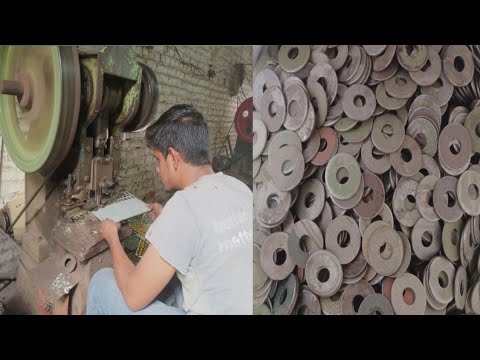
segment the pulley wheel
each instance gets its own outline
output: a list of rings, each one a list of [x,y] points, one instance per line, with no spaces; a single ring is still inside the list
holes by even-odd
[[[4,139],[8,153],[18,168],[27,173],[40,172],[46,176],[60,164],[68,153],[74,138],[77,126],[80,102],[80,70],[78,54],[75,47],[65,46],[5,46],[0,48],[0,131]]]
[[[248,143],[252,143],[253,139],[253,133],[252,129],[253,119],[253,98],[251,97],[242,102],[236,112],[234,120],[235,125],[235,129],[240,139]]]

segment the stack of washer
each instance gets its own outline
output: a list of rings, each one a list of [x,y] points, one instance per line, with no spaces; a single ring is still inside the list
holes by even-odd
[[[253,119],[254,235],[254,314],[480,314],[480,164],[480,118],[477,46],[444,45],[274,45],[266,48],[254,67],[253,102],[255,110]]]

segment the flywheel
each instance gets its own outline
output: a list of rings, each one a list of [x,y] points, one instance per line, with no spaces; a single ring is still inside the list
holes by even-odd
[[[79,57],[75,47],[67,46],[1,46],[0,51],[0,133],[4,140],[8,153],[18,168],[27,173],[40,172],[45,176],[58,167],[65,158],[72,144],[77,127],[80,105],[80,94],[81,90]]]

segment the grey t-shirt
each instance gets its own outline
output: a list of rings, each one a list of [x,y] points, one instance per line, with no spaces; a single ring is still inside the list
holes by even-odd
[[[221,173],[203,176],[189,187],[175,193],[165,206],[162,212],[148,230],[146,236],[164,259],[175,268],[182,285],[184,297],[184,310],[189,314],[252,314],[253,286],[252,282],[253,210],[253,196],[251,190],[239,180]]]

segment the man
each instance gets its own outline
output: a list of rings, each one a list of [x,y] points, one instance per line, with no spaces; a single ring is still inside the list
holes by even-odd
[[[113,259],[113,269],[102,269],[95,274],[90,282],[87,305],[87,314],[252,314],[252,210],[253,198],[251,190],[241,182],[222,173],[214,173],[209,161],[208,127],[201,113],[189,105],[175,105],[164,113],[146,132],[147,145],[151,148],[158,161],[157,170],[166,191],[177,190],[163,209],[160,204],[151,205],[152,211],[156,219],[145,235],[151,244],[136,267],[129,260],[119,241],[117,225],[109,219],[102,223],[101,232],[111,248]],[[175,273],[181,283],[181,287],[176,278]],[[160,293],[161,301],[156,298]],[[176,306],[171,305],[176,299]]]

